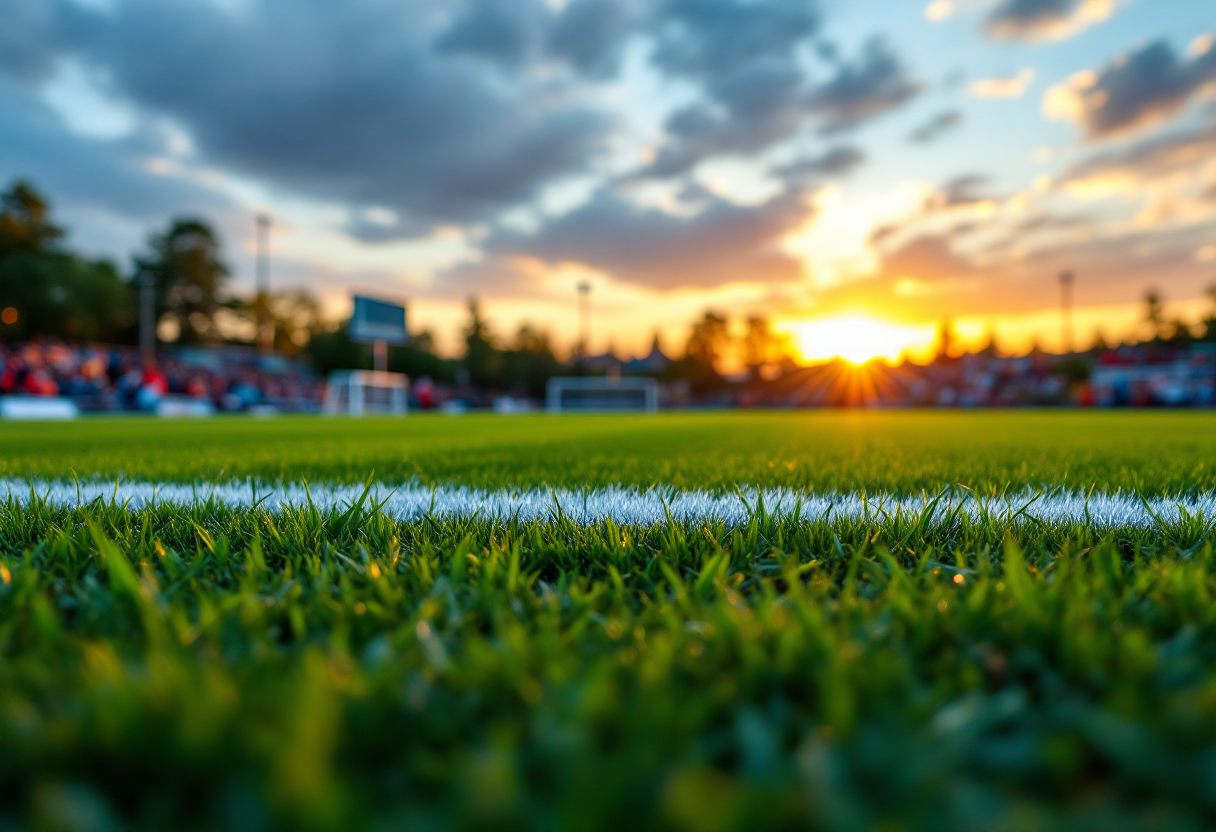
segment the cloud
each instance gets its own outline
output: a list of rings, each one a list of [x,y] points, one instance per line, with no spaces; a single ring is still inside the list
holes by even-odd
[[[1061,40],[1073,36],[1091,25],[1104,21],[1114,12],[1115,0],[1002,0],[988,16],[985,22],[985,30],[989,36],[999,40]]]
[[[511,0],[471,0],[465,9],[437,39],[436,44],[440,51],[475,56],[509,69],[516,69],[528,62],[539,43],[539,36],[545,28],[545,8],[536,4]]]
[[[871,39],[863,49],[860,57],[851,62],[841,62],[834,77],[814,91],[807,103],[822,119],[821,133],[832,134],[850,130],[878,116],[903,105],[920,92],[920,85],[910,78],[905,68],[886,42],[880,39]]]
[[[1062,178],[1063,183],[1078,183],[1113,175],[1142,179],[1189,171],[1195,173],[1207,162],[1216,157],[1216,129],[1209,123],[1194,129],[1178,132],[1138,143],[1120,152],[1096,155],[1071,168]]]
[[[661,5],[649,27],[655,29],[654,66],[666,75],[695,84],[699,98],[671,114],[665,125],[666,137],[653,162],[640,174],[652,178],[682,176],[703,160],[715,156],[756,154],[796,134],[807,122],[818,122],[822,133],[831,134],[853,129],[905,103],[920,90],[886,42],[872,39],[853,60],[840,60],[820,38],[821,20],[814,4],[800,0],[778,0],[762,4],[747,0],[671,0]],[[811,78],[805,66],[806,52],[812,45],[831,58],[832,74],[819,83]]]
[[[1017,98],[1022,97],[1037,75],[1032,68],[1024,68],[1015,75],[1010,77],[1003,77],[976,80],[970,84],[969,89],[971,95],[976,98],[985,99],[1000,99]]]
[[[137,220],[161,222],[169,216],[191,213],[219,213],[230,207],[227,200],[211,189],[185,176],[158,174],[151,161],[165,151],[163,139],[147,127],[126,138],[101,140],[82,137],[68,131],[60,118],[29,91],[0,79],[0,109],[6,114],[0,121],[0,187],[17,178],[29,179],[58,205],[78,210],[115,215]]]
[[[1011,235],[1015,238],[1021,235],[1049,231],[1088,229],[1093,226],[1093,218],[1083,215],[1065,215],[1049,213],[1037,213],[1014,224],[1010,229]]]
[[[1210,122],[1197,127],[1142,141],[1122,150],[1095,155],[1072,167],[1062,176],[1058,188],[1081,199],[1120,196],[1137,200],[1141,205],[1135,221],[1142,226],[1197,225],[1210,221],[1216,213],[1216,130]]]
[[[989,201],[993,198],[985,195],[981,192],[990,179],[988,175],[977,173],[970,173],[957,176],[946,182],[941,191],[936,194],[932,201],[932,206],[938,210],[960,206],[966,206]]]
[[[1167,41],[1158,40],[1119,57],[1098,71],[1084,71],[1049,89],[1043,99],[1043,113],[1048,118],[1075,122],[1082,128],[1087,139],[1095,142],[1137,132],[1164,121],[1192,100],[1209,95],[1216,89],[1216,49],[1194,50],[1189,59],[1180,59]]]
[[[1194,253],[1206,243],[1202,228],[1175,234],[1126,233],[1113,237],[1097,234],[1052,234],[1030,252],[1013,244],[979,254],[957,246],[956,235],[928,233],[886,247],[875,275],[867,279],[843,282],[818,294],[816,310],[825,315],[861,307],[890,311],[912,320],[938,320],[946,316],[989,316],[1000,322],[1004,316],[1040,311],[1058,299],[1058,273],[1073,270],[1088,303],[1138,302],[1149,282],[1167,288],[1172,297],[1198,296],[1210,281],[1211,265],[1196,262]],[[1051,224],[1071,225],[1079,232],[1084,221],[1053,217]],[[1028,232],[1014,229],[1009,235],[1014,241]]]
[[[490,263],[458,270],[456,280],[492,280],[495,269],[503,279],[513,279],[507,263],[520,258],[539,260],[554,266],[572,262],[607,274],[615,280],[659,290],[715,287],[735,282],[778,283],[797,281],[803,276],[800,262],[779,249],[780,239],[804,223],[811,212],[797,195],[786,194],[759,206],[739,206],[705,193],[703,208],[689,217],[634,205],[612,191],[603,190],[579,209],[555,218],[532,234],[501,232],[487,242]]]
[[[440,225],[478,223],[533,198],[548,184],[592,168],[612,130],[612,116],[568,91],[577,83],[566,76],[541,77],[519,69],[508,76],[487,70],[486,62],[504,65],[530,54],[530,32],[540,24],[519,10],[528,0],[506,5],[479,3],[469,14],[489,15],[504,27],[497,37],[465,14],[438,30],[429,22],[445,9],[440,3],[399,4],[390,0],[350,0],[339,5],[317,0],[268,0],[234,10],[203,2],[167,4],[156,0],[116,0],[107,13],[70,12],[72,4],[60,4],[63,50],[109,79],[112,89],[134,104],[145,117],[169,119],[187,132],[203,162],[292,192],[357,207],[385,208],[401,217],[400,231],[407,236]],[[537,0],[532,15],[553,15]]]
[[[827,178],[847,176],[861,166],[866,160],[865,153],[856,147],[845,146],[832,149],[818,156],[807,157],[779,166],[773,170],[774,174],[786,183],[804,186]]]
[[[692,89],[695,98],[666,116],[664,140],[643,177],[679,177],[707,158],[761,153],[815,124],[825,133],[845,132],[903,104],[919,90],[887,43],[874,39],[852,58],[837,58],[823,40],[818,5],[810,0],[566,0],[418,0],[404,5],[396,0],[253,0],[243,3],[109,0],[104,10],[72,0],[12,0],[17,10],[0,34],[0,71],[43,93],[54,68],[67,62],[94,77],[141,123],[168,123],[189,139],[192,166],[213,168],[281,192],[338,205],[350,216],[346,231],[365,242],[422,237],[441,227],[492,225],[512,210],[530,206],[562,181],[607,175],[601,166],[624,118],[612,105],[611,87],[629,44],[638,44],[658,75]],[[829,66],[821,78],[811,68],[815,49]],[[789,176],[829,174],[806,169]],[[860,160],[837,156],[837,165]]]
[[[54,3],[43,0],[6,0],[4,8],[4,21],[0,29],[0,70],[23,81],[32,82],[44,80],[50,76],[54,68],[56,54],[61,47],[62,35],[61,16]]]
[[[550,4],[528,0],[468,0],[457,7],[461,10],[435,41],[440,52],[479,58],[502,69],[513,71],[556,62],[587,76],[609,76],[616,70],[621,52],[629,38],[640,30],[643,17],[640,6],[633,0],[571,0],[556,9]]]
[[[670,74],[701,81],[712,90],[729,90],[739,69],[770,62],[786,63],[794,57],[798,48],[820,31],[821,19],[815,4],[800,0],[775,0],[762,4],[741,0],[667,0],[660,4],[653,25],[660,28],[652,61]]]
[[[917,201],[901,218],[875,226],[867,238],[870,246],[891,251],[913,240],[927,236],[949,240],[963,237],[975,231],[992,227],[993,220],[998,216],[1005,197],[990,191],[991,177],[984,173],[971,172],[956,175],[937,188],[927,188],[919,192]]]
[[[881,272],[887,277],[900,281],[915,281],[919,283],[942,281],[955,281],[975,276],[977,271],[973,264],[956,254],[951,247],[948,236],[929,236],[915,237],[882,257]]]
[[[963,120],[963,114],[957,110],[948,110],[938,114],[911,132],[908,137],[909,142],[920,144],[928,144],[959,127]]]
[[[776,0],[762,5],[744,0],[669,0],[659,5],[649,26],[654,30],[653,64],[664,74],[693,84],[700,94],[696,101],[674,112],[665,123],[666,140],[645,174],[654,178],[682,175],[708,156],[756,152],[793,134],[807,117],[803,110],[808,84],[799,61],[801,51],[818,35],[821,23],[816,6],[803,0]]]
[[[817,5],[806,0],[666,0],[653,4],[623,0],[485,0],[397,2],[393,0],[260,0],[233,8],[220,3],[113,0],[106,11],[89,10],[70,0],[16,0],[21,15],[3,37],[20,47],[2,53],[5,70],[33,84],[65,56],[106,80],[110,90],[147,119],[167,119],[188,134],[201,162],[290,192],[343,205],[356,216],[370,210],[394,215],[390,223],[351,222],[350,231],[366,240],[424,235],[437,226],[484,224],[534,200],[565,177],[594,175],[621,121],[598,86],[613,79],[628,43],[648,42],[650,63],[661,76],[692,85],[697,99],[667,117],[666,138],[646,176],[678,177],[708,157],[758,153],[796,133],[810,119],[819,118],[829,130],[846,129],[899,104],[914,92],[890,50],[876,43],[816,88],[804,60],[821,35]]]
[[[633,32],[638,17],[636,4],[628,0],[569,0],[565,5],[548,32],[546,45],[549,53],[586,75],[607,76],[615,71],[629,34]]]

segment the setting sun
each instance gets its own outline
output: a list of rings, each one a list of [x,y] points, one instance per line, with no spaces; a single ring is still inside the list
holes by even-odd
[[[802,359],[808,361],[822,361],[840,357],[854,364],[860,364],[876,359],[883,359],[894,362],[904,355],[922,356],[932,352],[936,333],[932,325],[908,325],[879,320],[863,315],[850,315],[838,317],[789,323],[782,328],[789,332]]]

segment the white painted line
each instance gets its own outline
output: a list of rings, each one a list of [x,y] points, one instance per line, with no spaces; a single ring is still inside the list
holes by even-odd
[[[611,518],[619,524],[652,525],[665,523],[669,516],[677,522],[721,521],[729,525],[745,523],[759,507],[770,514],[812,520],[834,517],[883,519],[916,517],[936,497],[847,494],[815,494],[786,489],[746,489],[735,495],[659,488],[644,490],[616,486],[582,490],[531,488],[489,490],[447,486],[430,488],[412,483],[396,487],[374,484],[368,495],[368,506],[375,502],[385,514],[400,520],[469,517],[499,520],[551,521],[563,518],[584,525]],[[322,511],[344,510],[361,497],[364,486],[291,483],[271,485],[243,482],[183,484],[169,483],[0,479],[0,496],[25,507],[33,495],[54,507],[71,507],[99,500],[137,508],[165,504],[191,506],[209,502],[236,509],[260,506],[272,511],[312,504]],[[975,518],[987,516],[1011,521],[1025,517],[1049,523],[1084,523],[1097,527],[1147,527],[1179,520],[1183,511],[1216,519],[1216,493],[1192,498],[1142,498],[1126,493],[1087,496],[1070,491],[1029,492],[984,499],[957,489],[941,497],[934,508],[934,520],[941,522],[957,511]]]

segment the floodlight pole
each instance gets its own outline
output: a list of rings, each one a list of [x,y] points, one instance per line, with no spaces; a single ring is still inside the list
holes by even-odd
[[[1073,338],[1073,286],[1075,282],[1075,274],[1070,271],[1065,271],[1058,275],[1061,289],[1062,335],[1063,345],[1065,353],[1071,355],[1074,349]]]
[[[590,317],[589,298],[592,286],[589,281],[580,281],[578,285],[580,322],[579,327],[579,338],[577,350],[577,370],[580,375],[585,374],[588,345]]]
[[[269,317],[269,235],[272,222],[269,214],[258,214],[255,221],[256,227],[257,259],[256,285],[258,309],[258,340],[261,351],[267,353],[273,350],[274,331],[273,324]]]
[[[155,363],[155,289],[154,274],[151,269],[143,268],[139,273],[140,308],[139,313],[139,338],[141,357],[145,364]]]

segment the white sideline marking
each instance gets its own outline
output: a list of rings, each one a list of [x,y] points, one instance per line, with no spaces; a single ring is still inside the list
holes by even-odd
[[[621,525],[662,525],[669,516],[678,522],[721,521],[730,525],[745,523],[761,503],[768,514],[812,520],[830,517],[887,519],[893,517],[914,518],[934,499],[935,495],[907,497],[834,493],[816,494],[786,489],[746,489],[736,496],[658,487],[644,490],[615,486],[583,490],[530,488],[491,490],[446,486],[431,488],[412,483],[396,487],[374,484],[368,495],[368,505],[374,501],[385,514],[400,520],[467,517],[549,521],[564,517],[583,526],[610,518]],[[183,484],[169,483],[0,479],[0,496],[27,506],[33,494],[55,507],[73,507],[100,499],[134,508],[161,505],[191,506],[211,500],[230,508],[248,508],[258,505],[272,511],[313,504],[320,510],[345,510],[362,496],[363,485],[262,484],[245,482]],[[955,491],[939,499],[932,518],[941,522],[956,510],[978,519],[986,515],[1005,520],[1027,517],[1049,523],[1086,523],[1098,527],[1148,527],[1180,519],[1182,510],[1216,520],[1216,492],[1193,498],[1152,498],[1145,501],[1135,494],[1119,493],[1087,496],[1076,491],[1024,492],[993,498],[978,498],[968,492]]]

